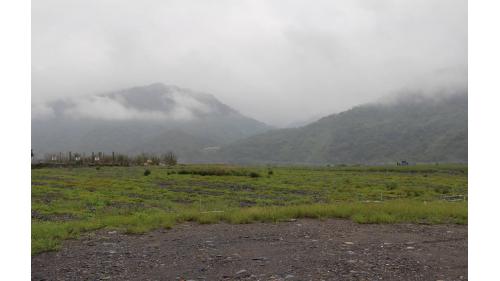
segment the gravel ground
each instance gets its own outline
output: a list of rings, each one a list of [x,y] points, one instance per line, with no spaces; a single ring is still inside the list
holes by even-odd
[[[142,235],[127,235],[114,231],[101,231],[83,236],[77,240],[67,241],[60,251],[43,253],[32,257],[32,280],[409,280],[467,280],[468,265],[467,254],[467,226],[449,225],[419,225],[411,224],[377,225],[357,224],[347,220],[332,220],[299,220],[275,224],[259,223],[244,225],[231,225],[227,224],[201,225],[190,223],[181,224],[170,230],[161,230]]]

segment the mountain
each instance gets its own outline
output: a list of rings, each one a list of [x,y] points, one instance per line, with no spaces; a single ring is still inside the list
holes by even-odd
[[[468,158],[467,143],[468,124],[467,105],[467,93],[462,93],[434,98],[417,95],[408,95],[389,102],[359,106],[338,114],[330,115],[304,127],[274,130],[234,142],[221,148],[218,155],[220,161],[246,163],[342,164],[351,164],[355,163],[370,164],[392,163],[403,160],[411,162],[467,162]]]
[[[190,161],[197,161],[204,148],[220,146],[271,129],[267,125],[242,115],[235,110],[217,100],[214,96],[158,83],[147,86],[137,87],[109,93],[68,99],[64,99],[32,105],[32,148],[39,154],[70,151],[77,152],[115,152],[133,154],[144,152],[153,153],[163,153],[169,150],[176,152],[181,160]]]

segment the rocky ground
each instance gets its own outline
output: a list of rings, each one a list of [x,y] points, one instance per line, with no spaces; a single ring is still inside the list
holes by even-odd
[[[360,225],[347,220],[298,220],[276,224],[259,223],[244,225],[216,224],[212,225],[182,224],[170,230],[155,231],[144,235],[127,235],[114,231],[103,231],[84,235],[80,239],[66,242],[60,251],[43,253],[32,257],[32,280],[467,280],[468,265],[467,254],[467,226],[447,225],[420,225],[408,224],[386,225]]]

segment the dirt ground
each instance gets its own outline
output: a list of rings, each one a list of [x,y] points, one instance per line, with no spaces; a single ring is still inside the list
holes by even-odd
[[[201,225],[190,223],[181,224],[170,230],[161,230],[142,235],[127,235],[112,231],[102,231],[84,236],[77,240],[67,241],[60,251],[44,253],[32,257],[32,280],[409,280],[467,280],[468,265],[467,254],[467,226],[447,225],[420,225],[408,224],[386,225],[364,225],[345,220],[298,220],[278,224],[260,223],[241,225],[218,224],[210,225]]]

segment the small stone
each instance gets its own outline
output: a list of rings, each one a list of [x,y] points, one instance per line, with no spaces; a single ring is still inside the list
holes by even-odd
[[[416,248],[409,246],[407,247],[406,248],[406,249],[411,250]]]
[[[289,274],[285,276],[285,279],[290,279],[296,277],[294,275],[290,274]]]
[[[355,243],[351,242],[347,241],[348,242],[344,242],[344,244],[348,245],[352,245]]]
[[[236,271],[236,275],[241,276],[245,276],[249,275],[247,271],[248,270],[243,269],[241,270],[237,272]]]

